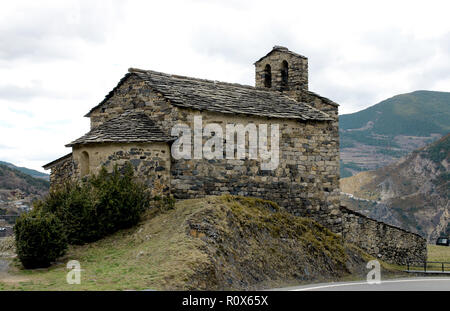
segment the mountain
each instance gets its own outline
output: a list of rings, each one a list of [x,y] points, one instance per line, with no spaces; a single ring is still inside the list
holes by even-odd
[[[341,179],[341,189],[343,193],[342,202],[350,208],[356,210],[368,216],[403,228],[417,233],[425,237],[432,243],[441,234],[450,234],[450,214],[449,210],[450,186],[450,175],[449,171],[450,155],[450,133],[437,141],[425,147],[415,151],[393,164],[371,171],[362,172],[350,177]]]
[[[341,152],[341,177],[348,177],[360,171],[371,170],[393,163],[403,156],[436,140],[450,132],[450,93],[446,92],[424,91],[417,91],[395,96],[359,112],[339,116]]]
[[[40,195],[44,194],[48,191],[49,187],[49,181],[45,180],[41,178],[35,178],[29,175],[9,166],[4,164],[0,164],[0,195],[11,190],[20,190],[25,196],[34,195]]]
[[[35,170],[24,167],[18,167],[11,163],[3,161],[0,161],[0,164],[2,164],[14,169],[18,170],[21,172],[31,176],[35,178],[39,178],[47,180],[49,180],[49,175],[45,173],[40,172]]]

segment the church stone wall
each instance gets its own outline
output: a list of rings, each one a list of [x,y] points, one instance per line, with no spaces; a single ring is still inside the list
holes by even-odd
[[[131,74],[116,88],[112,96],[101,106],[95,109],[90,113],[91,128],[96,127],[108,120],[119,115],[128,110],[137,110],[146,111],[151,118],[160,126],[169,133],[173,125],[178,119],[187,115],[169,103],[161,94],[155,92],[142,80]]]
[[[74,175],[81,177],[81,174],[83,162],[82,157],[83,152],[87,152],[89,159],[89,169],[88,170],[90,174],[97,174],[102,166],[105,166],[110,172],[116,163],[119,168],[130,162],[133,167],[137,176],[151,191],[153,195],[157,195],[169,192],[170,178],[170,150],[167,143],[147,143],[143,144],[127,143],[125,144],[98,144],[75,147],[73,151],[74,167]]]
[[[256,125],[267,124],[268,129],[273,124],[278,124],[280,132],[279,153],[279,166],[274,170],[261,170],[261,160],[244,159],[240,160],[218,159],[207,160],[203,159],[179,160],[173,161],[171,172],[171,181],[172,193],[178,198],[198,197],[208,195],[217,195],[227,193],[236,195],[253,196],[272,200],[287,208],[295,215],[309,216],[337,232],[340,228],[339,203],[339,189],[338,142],[329,122],[301,122],[293,120],[273,119],[235,115],[227,115],[208,112],[201,113],[192,111],[184,121],[193,129],[193,119],[195,115],[202,115],[203,126],[210,123],[216,123],[221,125],[225,137],[225,124],[240,124],[245,125],[252,123]],[[248,140],[246,148],[248,151]]]
[[[72,155],[65,157],[56,163],[51,167],[50,179],[51,183],[51,191],[63,185],[67,182],[72,180],[73,176],[74,168],[74,164]]]
[[[273,119],[244,115],[230,115],[180,108],[174,106],[144,85],[134,87],[131,92],[126,92],[136,83],[130,76],[118,89],[110,99],[106,109],[97,108],[91,115],[97,124],[115,116],[122,111],[121,104],[131,108],[140,99],[139,109],[144,111],[169,133],[172,127],[179,122],[185,123],[193,129],[193,115],[202,115],[204,126],[209,123],[217,123],[222,125],[224,136],[226,124],[241,124],[245,126],[249,123],[270,125],[274,123],[279,124],[280,134],[279,167],[273,171],[263,171],[259,161],[247,159],[241,160],[208,160],[204,159],[176,160],[172,159],[170,189],[176,198],[188,198],[227,193],[259,197],[272,200],[287,208],[296,215],[310,216],[330,228],[339,229],[341,219],[339,215],[339,143],[337,126],[334,122],[314,121],[303,122],[295,120]]]

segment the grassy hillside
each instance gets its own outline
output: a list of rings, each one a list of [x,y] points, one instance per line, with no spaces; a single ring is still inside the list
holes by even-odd
[[[386,135],[398,135],[427,136],[431,133],[436,133],[445,134],[450,132],[450,93],[445,92],[423,91],[418,91],[410,93],[398,95],[383,101],[375,105],[361,111],[354,113],[340,116],[339,124],[341,129],[345,130],[363,128],[368,122],[372,121],[373,125],[370,129],[371,133]]]
[[[410,93],[398,95],[358,112],[339,116],[341,151],[341,158],[343,162],[341,166],[341,175],[346,177],[362,170],[374,169],[392,163],[397,159],[416,149],[421,147],[450,132],[450,92],[417,91]]]
[[[37,178],[46,179],[44,180],[49,180],[49,175],[45,173],[40,172],[35,170],[24,167],[18,167],[11,163],[3,161],[0,161],[0,163],[9,167],[17,170],[30,176]]]
[[[33,194],[40,195],[48,191],[49,187],[49,181],[43,179],[31,177],[31,176],[9,166],[0,163],[0,189],[5,190],[12,190],[19,189],[28,195]]]
[[[9,273],[0,279],[0,289],[53,290],[83,290],[170,289],[208,289],[212,290],[231,289],[251,289],[283,286],[321,280],[336,280],[344,277],[355,276],[364,277],[367,272],[365,266],[369,257],[354,247],[342,244],[341,239],[312,220],[294,216],[284,211],[272,202],[249,198],[223,196],[201,199],[178,201],[174,209],[164,212],[150,212],[140,225],[132,229],[121,231],[105,239],[83,246],[71,247],[67,255],[51,268],[31,271],[23,271],[14,259]],[[83,282],[79,285],[67,285],[65,263],[71,260],[78,260],[81,264]]]

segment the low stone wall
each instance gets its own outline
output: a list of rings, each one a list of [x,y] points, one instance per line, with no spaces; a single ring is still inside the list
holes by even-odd
[[[342,218],[342,236],[345,242],[353,243],[371,255],[389,263],[404,265],[408,262],[413,263],[420,263],[427,260],[427,244],[425,239],[417,234],[409,232],[405,230],[373,219],[342,206],[340,207]]]

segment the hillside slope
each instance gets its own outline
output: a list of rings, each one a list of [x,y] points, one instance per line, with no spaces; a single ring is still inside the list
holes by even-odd
[[[0,163],[0,190],[18,190],[22,191],[26,195],[40,195],[44,194],[48,191],[49,187],[49,182],[43,179],[38,179],[31,176],[9,166]]]
[[[450,92],[417,91],[411,93],[403,94],[392,97],[359,112],[339,116],[341,150],[341,177],[347,177],[360,171],[371,170],[393,163],[403,156],[416,149],[420,148],[450,132]]]
[[[67,255],[51,268],[25,272],[14,266],[7,277],[0,281],[0,289],[79,290],[132,289],[189,289],[227,290],[279,287],[308,281],[333,280],[352,275],[362,277],[367,273],[366,264],[369,258],[356,248],[343,244],[340,238],[310,219],[300,218],[287,213],[271,202],[257,199],[225,196],[179,201],[174,208],[165,212],[150,213],[144,221],[135,228],[119,232],[100,241],[82,246],[71,247]],[[80,262],[82,271],[82,283],[76,286],[66,284],[65,262],[76,259]]]
[[[24,167],[19,167],[11,163],[3,161],[0,161],[0,164],[2,164],[14,169],[15,169],[32,177],[37,178],[43,179],[45,180],[49,180],[49,175],[45,173],[40,172],[35,170]]]
[[[420,234],[432,242],[442,233],[450,234],[450,215],[449,211],[450,183],[449,165],[450,161],[450,133],[439,140],[423,148],[416,151],[394,164],[372,171],[363,172],[348,178],[341,179],[341,191],[355,197],[343,196],[343,200],[350,208],[358,210],[369,216]]]

